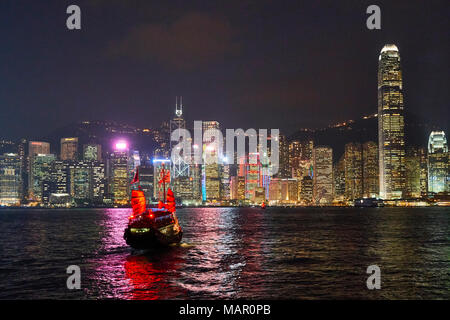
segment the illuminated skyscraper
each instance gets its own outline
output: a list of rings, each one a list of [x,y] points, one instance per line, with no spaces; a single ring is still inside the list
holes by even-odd
[[[72,161],[69,166],[70,195],[77,201],[86,201],[90,199],[90,180],[91,167],[90,162],[86,161]]]
[[[362,149],[362,145],[359,143],[349,143],[345,145],[344,161],[345,165],[345,200],[353,200],[362,197],[363,191],[363,172]]]
[[[19,205],[22,199],[22,188],[21,159],[18,154],[10,153],[6,153],[0,156],[0,205]]]
[[[313,181],[311,177],[309,176],[305,176],[301,181],[300,199],[300,203],[303,205],[310,205],[312,204],[313,196]]]
[[[404,108],[402,82],[402,74],[400,64],[400,57],[398,49],[394,44],[388,44],[383,47],[379,56],[378,81],[378,121],[379,155],[380,197],[384,199],[394,199],[401,198],[405,189],[405,152],[404,129]]]
[[[180,135],[177,135],[175,141],[172,140],[170,136],[170,146],[171,154],[173,179],[175,183],[174,185],[175,193],[180,192],[177,190],[178,183],[175,181],[180,177],[189,178],[189,165],[181,152],[180,156],[173,157],[174,147],[178,145],[180,141]],[[182,96],[180,99],[180,104],[178,107],[178,98],[177,96],[176,101],[175,117],[170,121],[170,134],[172,135],[175,130],[182,129],[186,129],[185,122],[183,117],[183,113]],[[174,153],[178,156],[178,151]]]
[[[28,144],[28,148],[27,171],[28,180],[27,187],[27,193],[29,198],[33,199],[33,187],[34,183],[32,174],[33,168],[32,168],[34,161],[34,157],[38,154],[50,154],[50,145],[48,142],[36,141],[29,141]]]
[[[301,177],[300,166],[301,152],[300,143],[299,141],[292,141],[289,145],[289,161],[290,175],[293,177]]]
[[[130,188],[129,179],[129,151],[128,146],[125,141],[120,141],[115,144],[115,149],[110,155],[108,165],[109,189],[109,193],[112,194],[114,203],[119,204],[126,204],[129,200],[129,192]]]
[[[420,183],[421,197],[425,197],[428,193],[428,164],[427,153],[426,148],[419,148],[420,166]]]
[[[32,158],[31,167],[32,169],[30,173],[31,183],[29,184],[30,192],[30,196],[32,200],[43,201],[43,191],[44,183],[51,182],[51,172],[52,164],[56,159],[55,154],[35,154]]]
[[[331,204],[333,197],[333,161],[332,150],[330,147],[322,146],[318,146],[313,149],[313,155],[312,153],[313,161],[313,200],[315,204],[320,205],[324,205]]]
[[[220,150],[216,150],[216,146],[213,142],[214,135],[212,129],[220,130],[219,122],[215,121],[202,121],[203,139],[203,157],[202,178],[202,189],[203,201],[212,202],[216,202],[221,200],[221,186],[220,167],[221,165],[219,159]]]
[[[285,136],[281,134],[279,136],[279,168],[278,172],[275,176],[282,178],[286,178],[291,177],[291,173],[289,169],[289,144]]]
[[[449,159],[448,150],[448,145],[446,137],[444,131],[432,131],[429,137],[428,148],[428,191],[434,193],[444,193],[449,191],[449,183],[450,181],[449,172],[448,157]]]
[[[77,160],[78,154],[78,138],[76,137],[72,137],[68,138],[61,138],[60,142],[61,148],[60,159],[63,160]]]
[[[333,169],[334,191],[334,200],[337,201],[344,201],[345,199],[345,188],[346,186],[345,181],[346,183],[345,176],[345,154],[341,156],[341,157],[337,164],[334,165]],[[303,184],[303,179],[302,182]]]
[[[146,200],[147,203],[150,203],[154,201],[154,170],[153,165],[147,165],[143,166],[139,166],[139,184],[141,188],[144,193]]]
[[[379,173],[378,150],[378,146],[374,141],[369,141],[362,145],[363,171],[363,197],[374,198],[379,197]]]
[[[262,187],[261,174],[261,163],[259,157],[259,153],[249,153],[248,158],[246,162],[245,169],[245,186],[246,190],[245,192],[246,196],[245,196],[247,200],[254,198],[254,194],[257,187]]]
[[[417,198],[421,197],[421,170],[420,153],[418,148],[410,146],[406,149],[405,166],[406,185],[405,196],[407,198]]]

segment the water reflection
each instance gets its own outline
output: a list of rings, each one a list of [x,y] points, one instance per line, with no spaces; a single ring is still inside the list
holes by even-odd
[[[92,299],[103,298],[136,299],[187,299],[243,298],[260,299],[314,299],[359,298],[368,299],[391,298],[450,298],[450,216],[445,208],[410,209],[398,208],[356,209],[326,208],[281,209],[277,208],[188,208],[177,211],[184,233],[182,244],[161,250],[137,251],[126,246],[123,235],[130,209],[40,210],[5,210],[0,215],[0,256],[1,284],[0,298],[35,298]],[[82,271],[82,291],[68,291],[65,285],[67,265],[78,264]],[[367,265],[378,264],[382,271],[382,290],[368,291],[365,286]]]

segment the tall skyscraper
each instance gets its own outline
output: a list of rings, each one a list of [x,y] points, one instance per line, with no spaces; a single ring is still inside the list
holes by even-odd
[[[247,200],[251,200],[254,196],[255,191],[257,187],[262,187],[261,174],[261,163],[259,157],[259,153],[249,153],[248,158],[246,162],[245,169],[245,186],[246,190],[245,192],[246,196],[245,196]]]
[[[334,191],[334,200],[337,201],[344,201],[345,199],[345,189],[346,185],[345,172],[345,153],[334,166],[333,169]],[[302,187],[303,185],[303,179],[302,181]],[[308,177],[310,176],[305,176]]]
[[[282,178],[287,178],[291,177],[291,173],[289,169],[289,144],[285,136],[281,134],[279,136],[279,168],[278,172],[275,176]]]
[[[60,142],[61,146],[61,150],[60,157],[61,160],[77,160],[78,156],[78,138],[76,137],[70,137],[68,138],[61,138]]]
[[[216,202],[221,200],[221,180],[220,171],[221,173],[219,158],[220,150],[216,150],[216,146],[213,142],[213,133],[209,129],[215,129],[220,130],[219,122],[215,121],[202,121],[203,139],[203,156],[202,177],[202,193],[203,201],[212,202]]]
[[[379,195],[379,171],[378,150],[378,146],[374,141],[365,142],[362,146],[363,170],[363,197],[373,197],[377,198]]]
[[[309,176],[305,176],[301,181],[300,199],[300,203],[303,205],[311,205],[313,200],[313,181],[311,177]]]
[[[333,163],[332,148],[325,146],[318,146],[313,149],[313,155],[312,153],[313,161],[313,197],[314,203],[320,205],[324,205],[331,204],[333,199]]]
[[[38,154],[50,154],[50,145],[48,142],[36,141],[29,141],[28,144],[27,171],[28,180],[26,194],[27,192],[27,197],[31,198],[32,200],[33,196],[33,185],[34,183],[32,173],[33,169],[34,157]]]
[[[51,182],[51,172],[52,164],[56,159],[55,154],[35,154],[32,158],[31,166],[30,179],[31,183],[29,184],[30,192],[30,199],[38,201],[43,201],[43,189],[44,183]]]
[[[116,143],[114,151],[110,154],[108,166],[109,188],[109,193],[112,194],[113,199],[114,203],[119,204],[126,204],[129,200],[129,192],[130,188],[129,179],[129,150],[126,142],[121,141]]]
[[[6,153],[0,156],[0,205],[20,205],[22,198],[22,184],[21,163],[21,159],[19,155],[14,153]]]
[[[362,145],[359,143],[347,143],[345,146],[344,160],[345,166],[345,198],[348,200],[353,200],[362,197],[363,191],[363,172]]]
[[[142,166],[142,164],[139,168],[139,173],[140,185],[148,203],[152,202],[154,199],[154,170],[153,165],[148,165]]]
[[[189,164],[186,162],[183,154],[179,154],[181,155],[172,159],[172,168],[173,178],[174,182],[180,177],[189,178]],[[178,105],[178,96],[176,99],[175,117],[170,121],[170,134],[172,135],[175,130],[180,129],[186,129],[185,121],[183,117],[183,113],[182,96],[180,99],[180,105]],[[172,156],[173,148],[179,144],[180,135],[176,135],[177,140],[173,142],[170,138],[170,142],[171,158]],[[175,183],[174,188],[179,184]],[[175,194],[179,191],[175,189]]]
[[[398,48],[392,44],[388,44],[383,47],[379,56],[378,81],[378,121],[379,155],[380,197],[384,199],[394,199],[401,198],[405,189],[405,150],[404,127],[404,107],[402,81],[402,75],[400,63],[400,57]]]
[[[434,193],[444,193],[449,191],[449,184],[450,180],[449,173],[449,167],[448,163],[449,159],[448,150],[448,144],[445,133],[444,131],[432,131],[429,137],[428,148],[428,191]]]
[[[406,183],[405,198],[417,198],[421,197],[421,176],[420,155],[419,148],[413,147],[411,146],[406,149],[405,164]]]

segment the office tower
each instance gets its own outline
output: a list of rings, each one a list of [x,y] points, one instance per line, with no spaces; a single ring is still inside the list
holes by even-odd
[[[222,200],[226,201],[230,200],[231,195],[230,186],[230,166],[227,162],[228,159],[225,158],[225,161],[222,161],[221,166],[221,190]]]
[[[313,200],[316,205],[326,205],[331,203],[333,199],[333,163],[332,148],[325,146],[318,146],[313,149],[313,155],[312,153],[313,161]]]
[[[294,205],[298,203],[299,197],[299,184],[297,179],[293,178],[274,178],[270,180],[269,189],[269,195],[268,200],[273,204],[285,204]]]
[[[71,137],[67,138],[61,138],[60,142],[61,148],[60,159],[63,160],[77,160],[78,156],[78,138],[76,137]]]
[[[127,144],[124,142],[117,142],[115,146],[115,150],[110,154],[109,161],[108,175],[109,179],[109,193],[112,195],[114,203],[121,205],[128,203],[129,199],[130,182],[129,179],[129,150]]]
[[[202,189],[203,201],[212,202],[218,202],[221,198],[221,184],[220,175],[221,167],[219,160],[220,150],[217,149],[213,139],[214,135],[211,129],[215,129],[220,130],[219,123],[216,121],[202,121],[203,139],[203,157],[202,178]]]
[[[362,147],[360,143],[347,143],[345,146],[344,160],[345,166],[345,198],[348,200],[353,200],[362,197],[363,189],[363,170],[362,151]]]
[[[374,141],[370,141],[363,144],[362,148],[363,168],[363,197],[372,198],[377,198],[379,195],[379,173],[378,150],[378,146]]]
[[[22,137],[17,144],[17,152],[20,159],[21,182],[21,190],[22,200],[25,200],[27,196],[28,184],[28,170],[29,166],[28,159],[28,149],[27,151],[28,141]]]
[[[301,177],[308,176],[312,177],[313,168],[312,163],[312,153],[314,146],[313,140],[304,140],[306,141],[302,141],[300,145],[301,151],[300,165],[301,171]]]
[[[178,107],[178,96],[176,99],[175,117],[170,121],[170,145],[172,166],[173,179],[175,183],[178,177],[189,178],[189,166],[182,151],[178,152],[174,149],[175,147],[180,148],[181,147],[177,146],[180,142],[181,135],[179,134],[173,138],[177,138],[172,142],[172,136],[176,130],[185,130],[186,128],[185,121],[183,117],[183,113],[182,96],[180,99],[180,104]],[[174,184],[175,193],[177,193],[176,186],[177,188],[177,183]]]
[[[241,203],[245,201],[245,177],[243,176],[238,176],[237,179],[237,200],[241,202]]]
[[[259,153],[249,153],[248,158],[246,162],[245,169],[245,198],[250,201],[254,197],[254,193],[257,187],[262,187],[261,174],[261,163],[259,157]]]
[[[28,148],[28,154],[31,158],[32,157],[37,154],[50,154],[50,145],[48,142],[34,141],[29,141]]]
[[[202,165],[200,164],[192,164],[190,167],[190,175],[192,179],[192,198],[196,204],[202,201]]]
[[[27,189],[27,196],[31,199],[33,199],[33,187],[34,183],[32,174],[33,168],[32,168],[34,161],[34,157],[38,154],[50,154],[50,145],[48,142],[34,141],[29,141],[28,144],[28,151],[27,164],[28,162],[27,171],[28,178]]]
[[[408,198],[417,198],[421,197],[421,174],[420,153],[418,148],[410,146],[406,149],[405,164],[405,176],[406,180],[405,197]]]
[[[30,181],[29,186],[30,198],[33,200],[43,202],[43,191],[44,183],[48,183],[51,182],[51,172],[52,164],[56,159],[55,154],[36,154],[29,158],[32,160],[31,164]]]
[[[102,204],[105,196],[106,190],[106,175],[105,164],[100,161],[90,161],[90,176],[89,191],[90,199],[93,203],[98,204]]]
[[[102,159],[102,152],[101,145],[97,144],[85,144],[83,147],[83,159],[89,161],[101,161]]]
[[[90,176],[91,166],[89,162],[85,161],[71,161],[68,167],[69,168],[70,194],[74,200],[81,203],[86,201],[90,199]]]
[[[170,155],[170,124],[168,121],[164,121],[158,129],[154,130],[154,135],[153,137],[156,144],[157,145],[155,149],[153,154],[154,158],[163,159],[169,159]]]
[[[53,183],[53,190],[51,190],[51,193],[60,194],[69,194],[69,187],[70,189],[69,180],[70,182],[69,175],[69,169],[70,161],[56,160],[52,162],[51,168],[50,179]]]
[[[13,153],[6,153],[0,156],[0,205],[4,205],[8,206],[15,205],[20,205],[22,198],[22,184],[21,163],[21,159],[19,154]]]
[[[278,172],[275,176],[282,178],[286,178],[291,177],[291,173],[289,167],[289,144],[285,136],[281,134],[279,136],[279,168]]]
[[[154,177],[154,184],[153,182],[154,189],[154,193],[153,195],[155,200],[159,201],[164,199],[165,193],[170,186],[171,182],[171,171],[170,173],[171,164],[169,159],[153,159]],[[163,175],[163,169],[165,174],[168,179],[166,179],[165,190],[164,189],[164,184],[162,183]]]
[[[444,131],[432,131],[429,137],[428,146],[428,191],[432,193],[444,193],[449,191],[449,184],[450,176],[449,178],[448,159],[448,145],[446,137]]]
[[[333,168],[334,190],[334,200],[339,201],[344,201],[345,199],[345,190],[346,185],[345,181],[345,153],[340,159],[337,164],[335,164]],[[302,186],[303,184],[303,179],[302,181]]]
[[[301,176],[300,163],[301,157],[301,153],[300,142],[298,141],[292,141],[289,145],[289,162],[290,176],[295,177],[299,177]]]
[[[420,167],[420,183],[421,197],[423,197],[427,196],[428,192],[428,161],[426,149],[421,147],[420,149],[419,147]]]
[[[378,121],[379,155],[380,197],[384,199],[397,199],[402,197],[405,187],[405,152],[404,129],[404,108],[402,82],[402,74],[400,64],[400,57],[398,49],[395,45],[389,44],[383,47],[379,56],[378,81]]]
[[[313,200],[313,180],[310,176],[306,176],[302,178],[301,182],[300,201],[302,205],[311,205]]]
[[[269,185],[269,195],[268,199],[271,204],[276,204],[280,203],[282,199],[281,192],[282,186],[281,188],[283,178],[272,178]]]
[[[209,143],[213,142],[213,132],[207,130],[214,129],[220,130],[220,126],[219,122],[215,121],[202,121],[203,142],[205,144],[209,144]]]
[[[298,180],[295,178],[288,178],[286,179],[281,179],[281,197],[282,201],[288,204],[297,204],[298,200],[299,191],[298,190]]]
[[[256,204],[261,204],[266,201],[265,188],[261,187],[257,187],[254,192],[251,201]]]
[[[208,164],[204,166],[204,172],[205,176],[204,181],[204,190],[205,194],[204,201],[211,202],[216,202],[220,201],[221,197],[221,192],[219,168],[219,164]]]
[[[139,183],[144,194],[146,199],[146,202],[149,203],[153,202],[154,198],[154,170],[153,165],[141,165],[139,168]]]

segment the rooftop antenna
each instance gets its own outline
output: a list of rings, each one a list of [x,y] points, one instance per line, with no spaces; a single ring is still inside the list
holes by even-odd
[[[182,97],[180,97],[180,108],[178,108],[178,96],[176,99],[176,115],[177,117],[181,117],[182,115]]]

